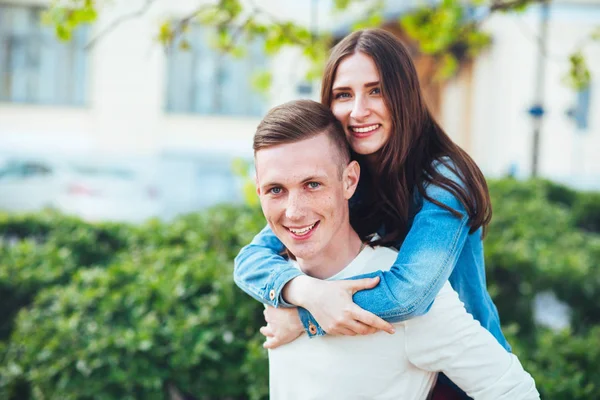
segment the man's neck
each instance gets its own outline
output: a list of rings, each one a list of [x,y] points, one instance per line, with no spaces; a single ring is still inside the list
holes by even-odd
[[[348,223],[347,229],[343,229],[335,235],[331,243],[317,256],[309,259],[297,259],[300,269],[306,274],[312,277],[320,279],[326,279],[335,275],[341,271],[357,257],[363,246],[361,239]]]

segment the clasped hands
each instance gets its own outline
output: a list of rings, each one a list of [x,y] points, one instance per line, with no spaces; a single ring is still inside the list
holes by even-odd
[[[328,335],[363,335],[372,334],[381,330],[393,334],[395,328],[389,323],[356,305],[352,300],[353,294],[360,290],[371,289],[379,283],[379,278],[369,278],[357,280],[325,281],[305,276],[299,276],[291,281],[284,287],[283,294],[286,301],[306,308]],[[304,328],[300,319],[297,308],[275,308],[268,305],[264,311],[264,315],[267,325],[260,328],[260,333],[266,337],[263,347],[269,349],[274,349],[280,346],[291,342],[304,333]]]

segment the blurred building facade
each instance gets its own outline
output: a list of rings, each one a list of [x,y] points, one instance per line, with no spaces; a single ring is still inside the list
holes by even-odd
[[[445,122],[452,133],[459,138],[461,131],[465,145],[489,175],[500,175],[509,171],[521,177],[528,176],[531,170],[533,118],[528,111],[536,105],[536,80],[542,72],[538,66],[538,58],[542,56],[545,70],[541,99],[544,110],[541,128],[539,167],[540,175],[583,188],[600,190],[600,91],[600,42],[590,43],[583,50],[592,74],[592,80],[589,88],[578,92],[563,83],[569,67],[568,62],[569,55],[588,38],[592,31],[600,26],[600,1],[553,1],[549,8],[545,58],[539,51],[541,7],[532,7],[522,15],[495,15],[483,26],[492,34],[493,42],[489,50],[480,56],[473,65],[470,91],[462,94],[470,114],[467,124],[459,121],[456,103],[446,101]],[[449,89],[453,92],[461,91],[451,83]]]
[[[217,54],[206,42],[206,31],[198,27],[191,32],[192,50],[168,55],[155,39],[160,24],[166,16],[185,16],[199,4],[196,0],[157,1],[142,15],[122,23],[87,50],[85,46],[120,17],[144,8],[144,0],[111,2],[93,29],[82,30],[68,43],[56,43],[50,28],[39,25],[39,12],[49,0],[0,0],[0,144],[4,149],[90,153],[154,154],[158,152],[216,149],[249,154],[252,135],[261,116],[272,106],[299,96],[318,99],[319,88],[304,81],[304,62],[299,52],[289,49],[269,60],[258,46],[249,49],[247,58],[239,60]],[[450,135],[473,156],[487,175],[496,176],[511,173],[520,176],[528,176],[531,157],[533,122],[528,110],[534,105],[539,8],[532,7],[522,15],[501,15],[490,18],[484,26],[493,36],[493,45],[473,62],[463,65],[457,77],[443,84],[432,82],[426,88],[431,106]],[[567,71],[568,54],[600,22],[600,6],[595,2],[561,1],[551,5],[548,41],[540,163],[540,175],[588,187],[600,187],[600,112],[600,47],[592,44],[586,47],[586,57],[594,75],[591,86],[580,94],[562,85],[561,78]],[[328,15],[332,1],[300,2],[265,0],[260,2],[273,13],[311,26],[317,6],[320,29],[335,30],[342,22]],[[249,80],[258,67],[273,71],[273,84],[269,95],[263,96],[252,90]],[[390,10],[398,14],[416,3],[411,1],[388,1]],[[426,58],[416,62],[422,74],[432,67]]]

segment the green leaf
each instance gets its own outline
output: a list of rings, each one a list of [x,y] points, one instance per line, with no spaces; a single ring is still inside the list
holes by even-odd
[[[243,8],[239,0],[221,0],[221,3],[219,7],[220,9],[225,11],[229,14],[231,19],[235,19],[243,10]]]
[[[251,80],[251,84],[254,89],[260,93],[266,93],[270,88],[272,84],[272,73],[269,71],[262,70],[264,71],[257,71],[253,73]]]
[[[563,78],[563,82],[568,86],[576,90],[582,90],[589,86],[591,79],[591,73],[587,65],[586,59],[581,51],[577,51],[569,57],[570,68],[568,73]]]
[[[455,56],[449,53],[445,53],[440,60],[438,69],[436,75],[436,79],[447,79],[451,77],[455,74],[458,69],[459,63]]]
[[[174,32],[171,21],[165,21],[160,25],[159,30],[157,37],[157,39],[162,45],[166,46],[170,45],[172,41],[174,38]]]
[[[183,51],[189,51],[191,48],[191,46],[188,40],[184,39],[182,39],[179,43],[178,48]]]

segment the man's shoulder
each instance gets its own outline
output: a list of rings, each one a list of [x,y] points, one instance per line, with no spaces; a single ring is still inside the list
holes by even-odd
[[[373,250],[372,256],[377,257],[388,257],[392,256],[396,257],[398,253],[398,252],[395,248],[382,246],[370,246]]]
[[[369,273],[381,270],[389,270],[394,263],[397,257],[397,251],[393,249],[379,246],[366,246],[357,256],[354,260],[341,271],[329,279],[335,280],[340,279],[346,279],[355,276]]]
[[[368,268],[374,271],[381,270],[389,270],[394,263],[397,257],[398,253],[396,249],[388,247],[380,246],[371,247],[372,251],[369,255],[368,264]]]

